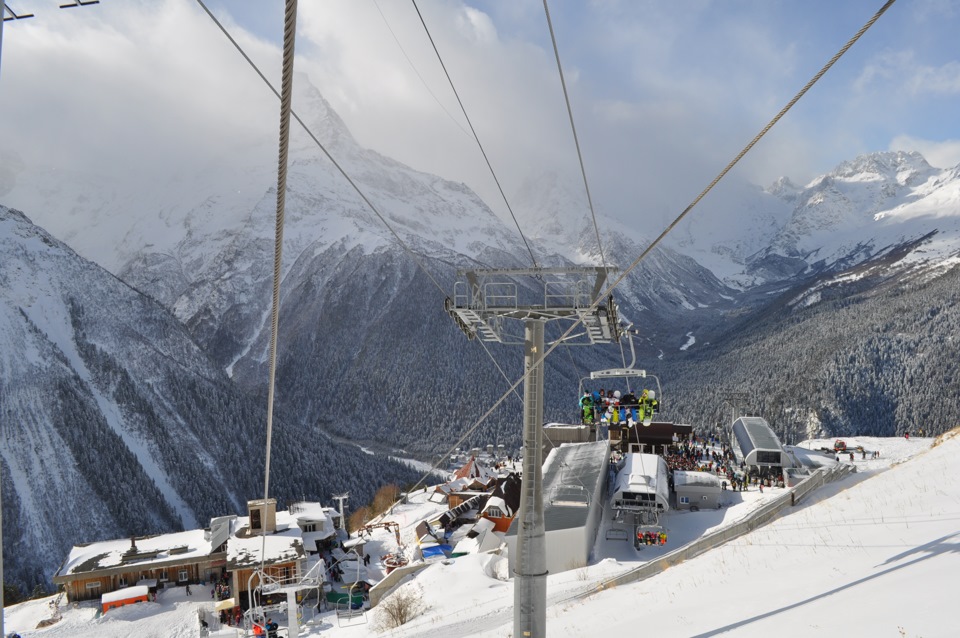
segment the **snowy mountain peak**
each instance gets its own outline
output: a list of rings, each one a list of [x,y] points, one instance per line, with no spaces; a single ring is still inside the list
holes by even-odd
[[[795,197],[802,189],[791,181],[788,177],[784,176],[777,179],[766,191],[784,199],[789,199]]]
[[[934,170],[918,152],[897,152],[879,152],[861,155],[853,160],[845,161],[840,164],[827,176],[850,181],[871,181],[880,180],[892,182],[901,185],[913,185],[924,181]]]
[[[308,128],[322,143],[334,146],[357,144],[345,123],[322,95],[316,86],[311,83],[306,73],[299,72],[294,75],[294,90],[293,109],[300,117]],[[304,135],[300,135],[303,139],[302,144],[309,144],[311,149],[315,149],[314,142]]]

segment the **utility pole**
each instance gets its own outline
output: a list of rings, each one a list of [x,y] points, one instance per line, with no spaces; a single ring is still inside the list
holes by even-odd
[[[545,324],[549,321],[579,322],[584,329],[564,345],[588,345],[618,341],[621,333],[612,297],[604,304],[593,304],[599,297],[610,269],[599,267],[592,268],[493,270],[460,271],[457,275],[466,279],[455,284],[453,299],[445,299],[445,309],[469,339],[479,338],[484,341],[524,346],[523,472],[518,525],[517,552],[514,570],[514,638],[544,638],[546,634],[546,589],[548,572],[546,568],[545,526],[542,490],[544,355]],[[518,319],[524,322],[523,340],[507,331],[503,319]],[[516,279],[527,278],[527,285],[517,285]]]

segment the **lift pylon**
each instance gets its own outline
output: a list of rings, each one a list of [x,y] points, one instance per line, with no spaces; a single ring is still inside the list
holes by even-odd
[[[454,297],[445,300],[445,309],[468,338],[524,346],[523,479],[518,519],[517,556],[515,571],[514,636],[536,638],[545,637],[546,579],[547,575],[542,485],[542,446],[544,367],[544,328],[547,321],[580,322],[584,328],[564,340],[563,345],[590,345],[618,341],[622,333],[612,295],[602,303],[597,303],[611,268],[602,267],[582,267],[566,269],[505,269],[460,271],[457,276],[465,278],[455,284]],[[507,332],[506,319],[518,319],[524,322],[524,336]]]

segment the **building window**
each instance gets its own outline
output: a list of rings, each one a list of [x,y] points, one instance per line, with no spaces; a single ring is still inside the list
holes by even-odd
[[[261,527],[261,513],[259,509],[255,509],[251,511],[251,515],[250,519],[251,523],[251,529],[255,530],[259,530]]]
[[[681,496],[683,497],[680,497],[680,503],[683,504],[688,504],[689,502],[689,497],[685,496]]]
[[[122,588],[127,586],[127,581],[125,577],[121,575],[118,579],[118,587]]]
[[[493,508],[489,508],[487,512],[488,516],[497,518],[501,518],[504,516],[503,515],[499,509],[495,507],[491,507]]]
[[[168,581],[168,576],[167,569],[166,571],[165,569],[160,572],[160,576],[159,581],[164,582]]]
[[[303,527],[302,531],[306,533],[309,532],[316,532],[316,523],[307,523],[303,525]]]
[[[189,578],[188,572],[186,569],[182,569],[179,571],[179,575],[178,582],[184,582],[188,580]]]

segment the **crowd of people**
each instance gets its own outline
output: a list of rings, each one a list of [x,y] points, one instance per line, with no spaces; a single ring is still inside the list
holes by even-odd
[[[232,597],[231,595],[229,583],[226,577],[222,577],[215,582],[213,587],[211,590],[211,598],[217,601],[225,600]]]
[[[653,390],[644,389],[639,397],[629,390],[623,395],[619,390],[609,391],[602,388],[597,391],[584,391],[579,400],[581,423],[589,425],[600,423],[611,425],[643,423],[649,423],[655,413],[659,412],[659,403]]]
[[[694,441],[684,441],[672,446],[664,458],[671,472],[675,470],[716,472],[718,474],[726,474],[730,468],[736,464],[734,455],[729,446],[713,440],[694,437]],[[715,448],[720,446],[720,452]]]
[[[662,546],[666,544],[667,540],[667,534],[663,531],[658,532],[650,531],[643,531],[641,530],[637,532],[637,537],[640,544],[651,546],[652,545],[658,545]]]
[[[711,472],[724,479],[723,486],[725,490],[728,484],[733,491],[745,491],[752,485],[762,490],[763,487],[784,487],[783,478],[775,474],[763,475],[756,470],[750,471],[743,463],[737,464],[733,451],[729,446],[711,438],[694,437],[693,441],[685,441],[672,446],[664,458],[672,475],[673,470]]]

